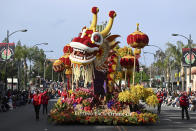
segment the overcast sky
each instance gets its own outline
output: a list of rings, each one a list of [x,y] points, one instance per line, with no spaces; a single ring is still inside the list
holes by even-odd
[[[63,49],[64,45],[70,42],[73,37],[76,37],[81,30],[83,26],[89,27],[89,23],[92,19],[91,7],[96,6],[99,8],[98,19],[98,25],[109,19],[108,14],[109,10],[115,10],[117,14],[111,32],[113,34],[118,34],[122,37],[118,39],[121,43],[120,46],[124,46],[127,45],[126,39],[128,35],[136,30],[136,23],[140,22],[140,30],[148,35],[150,40],[149,44],[157,45],[164,50],[166,49],[166,43],[169,42],[176,43],[176,41],[180,40],[187,43],[186,39],[179,37],[174,37],[170,35],[173,33],[178,33],[187,36],[187,38],[190,33],[194,42],[196,41],[196,0],[0,0],[0,42],[6,37],[6,31],[8,30],[11,32],[21,29],[28,29],[28,32],[24,33],[17,33],[10,37],[10,42],[16,42],[20,39],[23,45],[32,46],[36,44],[45,42],[49,43],[48,47],[43,45],[39,47],[45,50],[54,50],[54,53],[47,53],[47,58],[58,58],[63,55]],[[139,61],[143,64],[151,65],[149,64],[153,62],[153,55],[145,55],[145,61],[143,54]],[[154,47],[146,47],[142,50],[154,53],[158,49]]]

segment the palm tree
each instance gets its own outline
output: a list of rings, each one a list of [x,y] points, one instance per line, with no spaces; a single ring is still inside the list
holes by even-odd
[[[167,47],[168,55],[169,53],[172,61],[173,61],[171,65],[171,68],[174,69],[177,67],[178,72],[178,74],[181,68],[183,73],[184,73],[184,67],[181,65],[183,64],[182,61],[183,54],[182,53],[182,48],[188,48],[188,45],[183,44],[183,42],[179,41],[177,41],[176,45],[173,44],[168,42],[167,44],[168,48]],[[185,74],[180,75],[182,76],[182,86],[183,90],[182,88],[183,91],[185,86],[183,85],[185,84],[184,81],[184,76]],[[196,47],[196,44],[192,44],[192,48]],[[178,76],[178,80],[179,82],[179,78]]]
[[[14,57],[15,59],[15,63],[17,63],[18,73],[18,77],[17,75],[18,81],[18,88],[21,88],[19,87],[23,84],[19,82],[23,81],[22,80],[21,77],[22,76],[21,73],[21,68],[23,56],[23,46],[22,48],[21,43],[22,42],[18,41],[16,46],[15,49]]]

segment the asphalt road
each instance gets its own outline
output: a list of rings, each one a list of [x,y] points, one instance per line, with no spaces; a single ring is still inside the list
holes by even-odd
[[[0,131],[91,131],[95,130],[106,131],[128,131],[132,130],[137,131],[158,131],[156,130],[163,131],[196,131],[196,112],[189,112],[191,117],[191,120],[181,120],[181,113],[180,109],[169,107],[162,107],[162,111],[160,117],[160,121],[156,124],[152,125],[138,126],[101,126],[95,125],[97,126],[79,125],[69,125],[65,126],[59,125],[55,125],[48,123],[47,119],[47,115],[43,115],[41,111],[43,111],[41,107],[40,114],[40,120],[38,121],[35,120],[35,115],[33,105],[29,104],[28,105],[22,106],[12,111],[8,112],[0,112]]]

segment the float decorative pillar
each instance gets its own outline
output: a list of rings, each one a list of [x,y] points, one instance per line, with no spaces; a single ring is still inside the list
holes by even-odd
[[[132,33],[129,36],[128,34],[127,41],[128,45],[129,45],[133,48],[135,48],[134,53],[134,62],[133,77],[133,85],[135,85],[135,77],[136,63],[136,59],[138,59],[140,57],[141,49],[145,47],[147,45],[148,45],[149,40],[148,36],[139,30],[139,25],[137,22],[137,27],[136,31]]]

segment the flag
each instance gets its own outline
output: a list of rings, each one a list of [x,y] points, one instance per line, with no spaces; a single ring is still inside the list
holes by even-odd
[[[15,47],[15,44],[13,43],[0,43],[0,61],[5,61],[6,59],[6,53],[7,55],[7,60],[13,60],[14,51]],[[7,45],[7,49],[6,51],[6,47]]]

